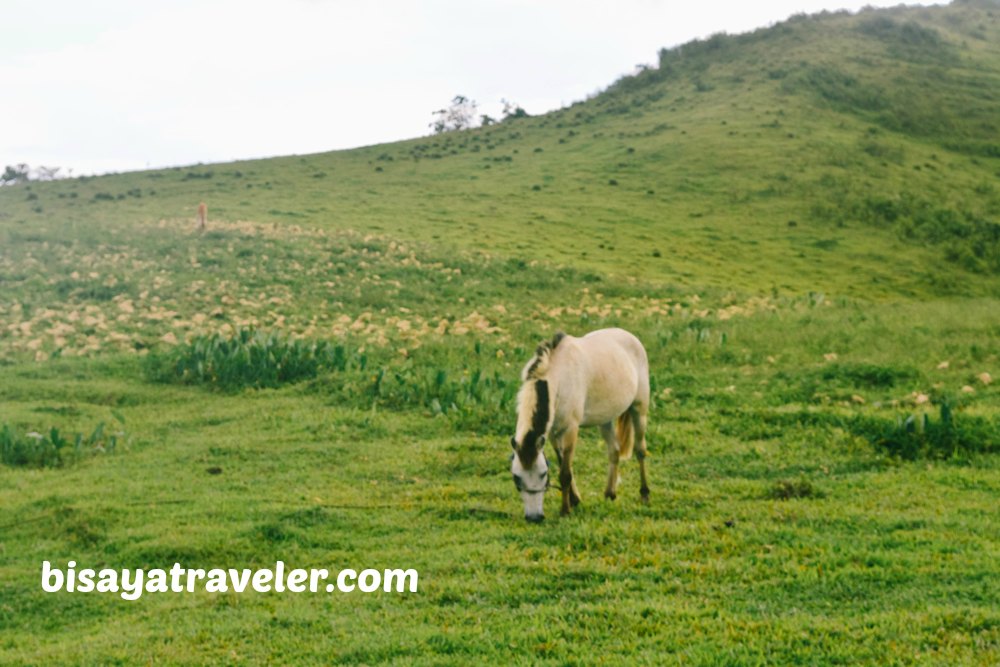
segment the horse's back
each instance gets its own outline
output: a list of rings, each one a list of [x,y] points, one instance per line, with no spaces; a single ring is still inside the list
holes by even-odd
[[[588,375],[586,403],[584,422],[592,424],[608,422],[636,403],[649,404],[649,380],[648,359],[644,348],[639,340],[628,331],[616,327],[591,332],[575,341],[586,360]]]
[[[594,331],[587,334],[581,339],[593,359],[610,359],[622,366],[624,371],[634,371],[640,384],[644,378],[647,385],[649,371],[647,354],[642,344],[636,336],[626,330],[619,328],[608,328]],[[623,363],[627,358],[628,364]]]

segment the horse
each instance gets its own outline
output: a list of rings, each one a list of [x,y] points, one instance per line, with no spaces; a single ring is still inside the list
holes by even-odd
[[[522,385],[517,396],[518,415],[515,434],[512,439],[511,471],[515,485],[523,500],[526,521],[538,523],[544,519],[543,498],[549,485],[548,462],[543,452],[544,444],[550,439],[560,467],[559,478],[562,495],[561,515],[565,516],[581,502],[571,468],[579,427],[598,426],[607,446],[609,468],[604,497],[613,501],[617,496],[619,461],[629,458],[634,450],[639,464],[641,483],[640,492],[642,503],[649,504],[649,492],[646,471],[646,444],[645,437],[650,399],[649,365],[645,348],[634,335],[620,328],[595,330],[582,337],[574,337],[561,332],[538,346],[534,356],[524,367],[521,374]]]

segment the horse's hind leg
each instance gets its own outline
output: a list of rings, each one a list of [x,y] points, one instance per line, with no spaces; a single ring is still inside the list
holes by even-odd
[[[619,445],[617,439],[613,421],[600,426],[600,430],[606,444],[609,462],[608,479],[604,495],[606,499],[614,500],[617,494],[619,452]]]
[[[644,504],[648,504],[649,500],[649,489],[647,480],[646,461],[646,455],[647,451],[645,435],[647,428],[647,406],[643,405],[636,405],[631,411],[631,416],[633,423],[635,441],[634,445],[636,458],[639,463],[641,484],[640,491],[641,499]]]

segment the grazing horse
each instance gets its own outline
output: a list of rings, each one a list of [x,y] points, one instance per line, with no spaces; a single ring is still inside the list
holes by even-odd
[[[623,329],[610,328],[594,331],[579,338],[560,333],[538,346],[535,355],[522,371],[523,384],[518,395],[518,417],[515,435],[510,441],[514,451],[511,470],[515,484],[523,499],[526,520],[537,523],[544,519],[543,498],[548,486],[548,462],[542,451],[546,440],[551,440],[560,468],[560,483],[562,494],[562,515],[567,515],[581,500],[573,477],[572,464],[579,426],[598,426],[607,446],[609,468],[605,498],[616,499],[619,461],[629,458],[634,448],[640,469],[642,502],[648,503],[649,491],[645,467],[646,449],[645,435],[650,396],[648,356],[638,338]]]

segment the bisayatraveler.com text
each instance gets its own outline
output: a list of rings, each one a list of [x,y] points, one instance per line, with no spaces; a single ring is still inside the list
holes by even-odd
[[[283,561],[277,561],[274,567],[257,569],[215,568],[210,569],[186,568],[176,562],[168,569],[157,568],[149,569],[78,568],[76,561],[69,560],[64,568],[55,567],[48,561],[43,561],[41,571],[41,584],[43,591],[51,593],[63,591],[71,593],[107,593],[118,594],[125,600],[137,600],[144,594],[205,592],[210,593],[247,592],[270,593],[333,593],[418,592],[418,572],[414,569],[343,569],[333,572],[320,568],[287,568]]]

